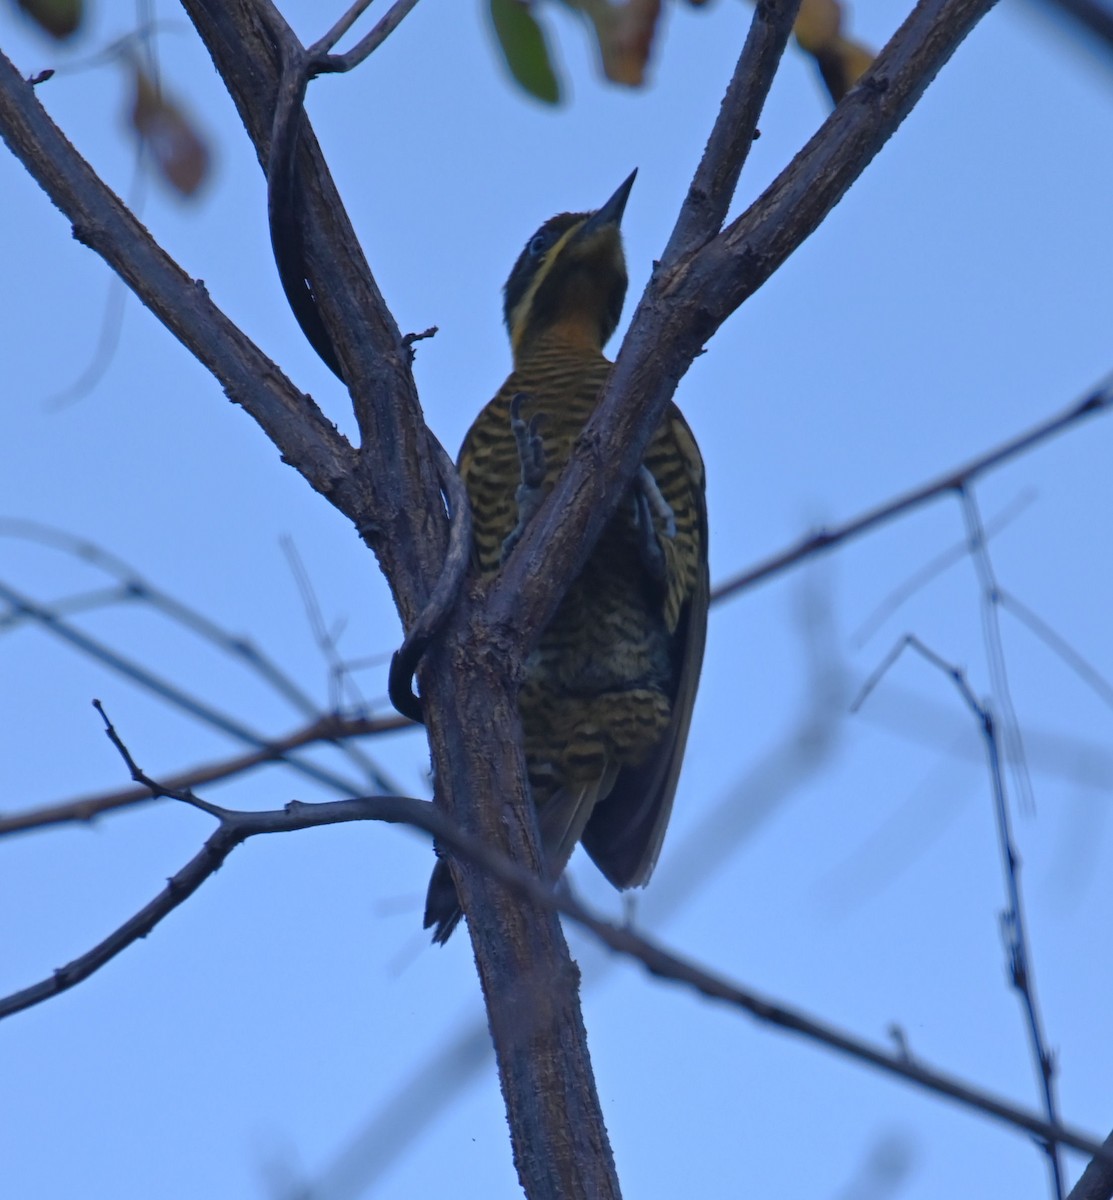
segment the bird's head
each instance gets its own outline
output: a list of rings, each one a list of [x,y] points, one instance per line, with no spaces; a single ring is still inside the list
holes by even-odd
[[[636,174],[636,169],[601,208],[594,212],[560,214],[546,221],[528,241],[504,286],[504,315],[515,356],[543,334],[600,351],[618,324],[628,282],[619,224]]]

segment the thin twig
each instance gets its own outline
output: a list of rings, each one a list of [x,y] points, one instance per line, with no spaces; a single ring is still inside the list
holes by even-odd
[[[152,901],[93,948],[56,971],[51,976],[0,1001],[0,1019],[44,1001],[82,982],[136,941],[148,935],[155,926],[178,907],[220,868],[229,853],[249,837],[259,834],[289,831],[355,820],[377,820],[406,823],[443,837],[447,836],[432,802],[406,797],[378,795],[304,806],[294,801],[283,811],[253,813],[237,813],[212,806],[205,808],[221,822],[194,857],[168,880],[167,885]]]
[[[1113,683],[1096,669],[1077,649],[1072,646],[1053,628],[1030,608],[1005,589],[998,588],[997,595],[998,603],[1024,625],[1075,673],[1108,706],[1113,707]]]
[[[800,0],[767,1],[756,5],[747,37],[716,121],[662,257],[662,265],[670,264],[700,247],[720,231],[757,131],[757,124],[800,7]]]
[[[411,362],[415,359],[416,355],[414,348],[417,342],[430,339],[436,336],[439,331],[439,327],[434,324],[419,332],[412,332],[405,334],[402,340],[405,346],[409,349]]]
[[[299,592],[307,621],[315,643],[327,665],[329,700],[329,709],[335,713],[347,706],[366,710],[367,704],[358,686],[350,676],[349,668],[339,650],[339,640],[347,622],[342,620],[330,627],[325,621],[324,614],[310,575],[292,537],[284,534],[280,539],[280,544]],[[382,790],[393,791],[398,789],[390,788]]]
[[[832,529],[820,529],[745,571],[724,580],[712,590],[712,602],[731,596],[779,573],[803,559],[830,549],[908,511],[964,486],[1006,461],[1038,445],[1089,416],[1109,411],[1113,406],[1113,374],[1109,374],[1088,396],[1061,412],[952,471],[880,505]]]
[[[172,705],[242,743],[268,753],[272,743],[235,717],[217,709],[149,670],[143,665],[113,650],[0,580],[0,600],[6,601],[12,608],[34,619],[38,625],[109,668],[121,674]],[[307,760],[290,755],[282,755],[282,761],[304,776],[344,794],[348,795],[363,790],[350,780]]]
[[[397,0],[394,4],[373,28],[350,50],[342,54],[317,55],[317,45],[310,50],[315,62],[315,71],[321,73],[333,73],[349,71],[364,61],[380,46],[417,4],[417,0]]]
[[[172,877],[156,898],[101,943],[39,983],[0,1000],[0,1019],[37,1004],[81,982],[135,941],[144,936],[217,871],[234,848],[250,837],[355,821],[375,820],[413,825],[471,859],[533,903],[562,912],[610,948],[642,964],[653,976],[681,984],[700,994],[746,1012],[760,1022],[792,1033],[929,1090],[1051,1143],[1062,1144],[1096,1157],[1105,1154],[1095,1138],[1070,1127],[1051,1123],[996,1096],[927,1067],[901,1053],[892,1054],[805,1013],[718,976],[678,956],[626,926],[616,926],[597,917],[565,891],[557,890],[476,838],[461,831],[431,802],[400,796],[368,796],[340,801],[310,804],[294,801],[281,810],[246,813],[206,804],[205,809],[221,822],[196,856]],[[182,796],[194,805],[198,798]]]
[[[284,760],[289,751],[313,744],[327,742],[340,745],[351,739],[417,728],[405,717],[394,715],[376,717],[329,714],[281,738],[276,738],[264,749],[198,766],[163,778],[168,791],[187,790],[230,778],[271,762]],[[89,822],[104,813],[149,802],[154,799],[147,787],[133,786],[44,806],[0,817],[0,836],[44,828],[52,825]]]
[[[953,544],[916,570],[888,594],[858,626],[850,636],[850,643],[860,648],[876,633],[880,626],[898,611],[906,601],[950,568],[963,561],[969,552],[968,540],[964,539]],[[985,534],[987,542],[1010,524],[1035,498],[1034,490],[1027,490],[986,524]]]
[[[120,588],[69,597],[51,602],[50,611],[58,615],[65,615],[126,600],[146,603],[171,621],[210,643],[218,650],[238,660],[258,675],[306,718],[320,717],[319,706],[290,675],[246,637],[231,633],[198,610],[159,588],[123,559],[97,543],[38,521],[14,518],[0,518],[0,536],[17,538],[56,549],[96,568],[117,580]]]
[[[0,536],[18,537],[58,549],[109,574],[120,582],[118,587],[65,597],[37,610],[25,611],[13,607],[0,617],[0,632],[25,620],[35,622],[50,632],[59,632],[37,619],[41,610],[60,618],[87,610],[122,603],[144,603],[255,673],[315,726],[332,719],[332,715],[346,706],[339,700],[330,704],[328,713],[287,673],[247,637],[232,633],[197,610],[156,587],[116,555],[89,541],[35,521],[0,518]],[[337,744],[345,756],[358,768],[364,779],[383,792],[392,793],[400,790],[383,769],[354,746],[341,739]],[[147,677],[133,672],[125,659],[109,662],[140,686],[147,686]],[[346,784],[336,789],[347,795],[358,789]],[[347,708],[361,709],[366,707],[358,700]],[[174,696],[159,693],[175,704]],[[205,721],[200,712],[191,714]],[[106,654],[115,653],[105,646]],[[281,739],[272,739],[271,746]]]
[[[1010,978],[1024,1009],[1029,1041],[1043,1096],[1044,1109],[1051,1123],[1059,1119],[1055,1087],[1056,1063],[1046,1043],[1032,975],[1033,967],[1019,876],[1020,862],[1012,832],[998,729],[1022,802],[1032,812],[1034,801],[1023,738],[1012,700],[998,614],[999,589],[980,512],[971,485],[964,485],[959,491],[970,550],[980,585],[983,635],[993,695],[1002,718],[999,722],[988,708],[978,704],[968,686],[963,691],[981,723],[990,756],[994,782],[995,818],[1010,904],[1002,915],[1002,932],[1009,961]],[[1065,1187],[1058,1147],[1047,1143],[1046,1150],[1055,1200],[1063,1200]]]
[[[370,6],[373,0],[356,0],[346,12],[339,18],[325,35],[310,47],[309,54],[314,58],[327,54]]]
[[[914,635],[905,635],[867,681],[852,708],[860,705],[905,649],[914,650],[951,680],[978,723],[985,742],[993,789],[995,818],[1009,904],[1000,917],[1007,956],[1010,982],[1021,998],[1029,1037],[1040,1081],[1045,1113],[1049,1124],[1056,1125],[1059,1118],[1054,1086],[1055,1063],[1047,1046],[1035,993],[1034,973],[1019,878],[1020,862],[1012,834],[996,720],[992,710],[976,697],[963,671],[943,658]],[[1049,1164],[1055,1196],[1063,1200],[1064,1184],[1057,1142],[1041,1139]]]
[[[968,484],[958,490],[967,537],[967,543],[979,583],[983,639],[989,670],[991,691],[1000,717],[998,725],[1006,752],[1005,759],[1011,767],[1023,811],[1034,812],[1035,804],[1022,734],[1011,696],[1006,657],[1004,652],[998,615],[999,587],[988,549],[988,541],[973,490]]]

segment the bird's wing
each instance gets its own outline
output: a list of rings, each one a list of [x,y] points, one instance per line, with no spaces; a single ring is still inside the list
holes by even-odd
[[[678,410],[672,409],[671,420],[679,423],[686,437],[679,438],[681,449],[689,454],[692,494],[697,512],[697,559],[691,592],[683,603],[673,638],[675,669],[671,719],[662,737],[646,761],[635,767],[622,767],[610,793],[596,804],[582,837],[582,844],[605,877],[619,889],[646,884],[656,864],[668,823],[688,735],[704,651],[710,592],[707,553],[707,521],[702,466],[695,444]]]

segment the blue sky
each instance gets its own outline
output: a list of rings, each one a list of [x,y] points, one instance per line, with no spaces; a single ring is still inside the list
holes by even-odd
[[[968,558],[931,580],[861,642],[855,634],[897,587],[964,536],[960,506],[948,498],[717,607],[673,828],[637,917],[655,936],[720,972],[882,1044],[896,1023],[915,1056],[1034,1109],[1038,1097],[1017,999],[1008,991],[997,917],[1005,902],[982,742],[951,684],[921,661],[903,658],[856,716],[848,702],[899,637],[913,632],[990,694],[977,578]],[[1066,406],[1110,370],[1113,78],[1025,7],[1004,4],[978,28],[832,217],[722,329],[677,393],[708,462],[713,580],[740,570],[820,523],[838,522],[973,456]],[[448,1188],[460,1199],[518,1194],[493,1067],[479,1060],[461,1083],[450,1048],[483,1028],[467,939],[434,951],[418,928],[431,851],[401,829],[346,826],[251,842],[160,928],[82,986],[0,1027],[0,1148],[14,1196],[269,1197],[290,1173],[330,1180],[330,1196],[355,1195],[371,1164],[384,1163],[367,1195],[412,1198]],[[551,13],[572,98],[557,112],[537,107],[507,84],[477,6],[426,0],[360,71],[314,84],[308,109],[379,282],[403,330],[440,329],[418,348],[416,373],[428,422],[451,450],[508,370],[498,291],[524,239],[553,211],[597,206],[638,166],[624,225],[634,297],[663,245],[743,39],[750,9],[733,3],[671,11],[648,90],[631,95],[598,81],[582,31],[559,10]],[[0,157],[0,247],[11,283],[2,339],[9,393],[0,448],[0,516],[58,527],[117,554],[159,587],[257,644],[325,705],[329,680],[280,541],[291,538],[349,658],[390,652],[400,627],[374,563],[344,520],[315,495],[148,312],[129,301],[119,347],[99,387],[73,404],[51,404],[93,354],[110,277],[16,163]],[[1045,1163],[1025,1137],[612,962],[571,930],[585,976],[585,1022],[620,1173],[628,1196],[1047,1196]],[[1039,993],[1066,1119],[1103,1137],[1113,1123],[1108,1005],[1113,711],[1007,612],[1001,630],[1012,697],[1027,747],[1034,806],[1012,796]],[[142,766],[155,775],[232,754],[238,747],[29,626],[0,638],[0,791],[7,811],[127,783],[89,701],[99,696]],[[142,214],[151,231],[345,431],[353,426],[342,392],[299,337],[270,262],[262,175],[204,53],[181,16],[164,3],[159,50],[167,82],[215,144],[216,174],[199,203],[185,204],[151,184]],[[164,804],[0,843],[0,988],[22,988],[86,949],[150,899],[212,828],[206,817]],[[989,546],[998,580],[1111,679],[1109,528],[1113,424],[1091,421],[989,476],[975,490],[983,518],[1013,514]],[[139,605],[76,617],[79,626],[270,735],[294,729],[300,715],[247,672]],[[40,98],[117,192],[132,186],[123,73],[111,66],[55,77]],[[823,119],[828,107],[807,60],[790,51],[770,99],[734,211],[758,194]],[[45,602],[99,585],[102,575],[51,548],[2,536],[0,579]],[[332,794],[274,767],[206,793],[228,806],[265,807]],[[414,732],[366,746],[406,791],[428,795],[426,747]],[[0,17],[0,43],[26,73],[64,60],[9,12]],[[384,1134],[382,1121],[421,1070],[451,1102]],[[879,46],[899,17],[893,5],[858,3],[853,32]],[[621,901],[578,855],[574,883],[602,911],[621,916]],[[130,28],[126,7],[104,5],[81,49],[93,50]],[[332,18],[308,1],[284,6],[303,38],[318,37]],[[901,1179],[894,1193],[856,1185],[878,1155]],[[385,667],[359,673],[367,700],[382,700]]]

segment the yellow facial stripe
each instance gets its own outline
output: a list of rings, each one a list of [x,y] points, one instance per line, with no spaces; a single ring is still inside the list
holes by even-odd
[[[510,324],[512,348],[516,351],[527,326],[527,320],[537,291],[568,243],[579,231],[586,222],[586,217],[569,228],[546,253],[544,259],[537,269],[525,293],[511,313]]]

